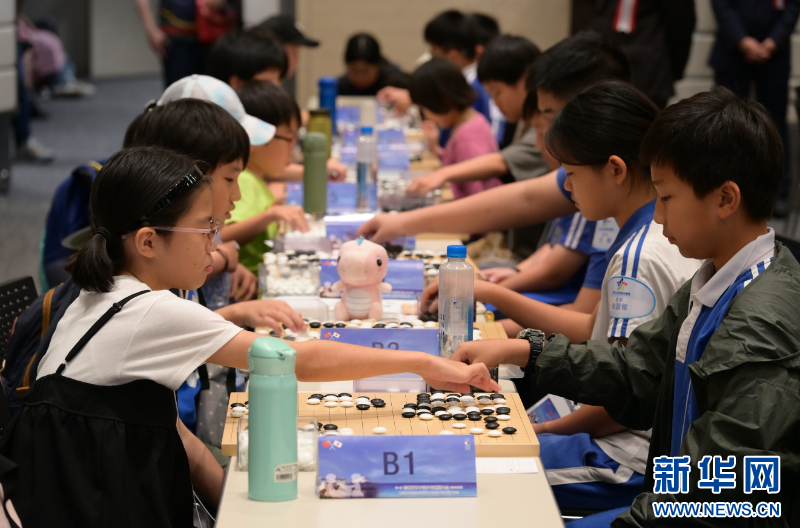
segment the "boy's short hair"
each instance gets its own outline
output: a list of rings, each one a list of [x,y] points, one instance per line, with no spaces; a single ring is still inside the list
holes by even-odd
[[[293,121],[299,126],[301,122],[300,110],[295,100],[286,90],[267,81],[251,80],[236,89],[238,95],[246,112],[250,115],[260,119],[277,127],[282,125],[291,126]]]
[[[218,39],[210,51],[208,63],[209,74],[227,84],[232,76],[236,76],[244,81],[250,80],[257,74],[264,71],[274,69],[280,71],[280,77],[284,78],[287,72],[288,64],[287,58],[282,44],[275,36],[264,30],[234,30],[226,33]]]
[[[134,133],[133,146],[160,147],[170,149],[202,162],[207,166],[201,168],[204,172],[212,171],[221,165],[239,160],[246,166],[249,156],[250,142],[246,131],[229,113],[216,104],[197,99],[186,98],[155,107],[143,116]]]
[[[412,101],[416,104],[436,114],[445,114],[454,109],[462,111],[470,107],[476,97],[476,93],[467,82],[462,72],[454,63],[442,58],[434,58],[417,68],[411,76],[409,82],[409,90]]]
[[[690,185],[698,198],[703,198],[729,180],[740,187],[744,209],[753,220],[761,220],[769,218],[781,187],[784,171],[784,145],[769,113],[760,103],[743,100],[726,88],[717,87],[709,91],[700,93],[667,107],[660,115],[646,134],[642,144],[641,158],[649,164],[672,169],[678,178]]]
[[[477,75],[480,82],[499,81],[509,85],[514,85],[526,74],[527,70],[542,53],[532,41],[520,36],[506,35],[500,35],[491,41],[486,47],[478,62]]]
[[[424,38],[427,43],[434,45],[446,51],[455,50],[462,54],[466,59],[471,60],[475,58],[477,41],[474,29],[469,23],[466,16],[458,10],[448,10],[438,15],[426,24],[424,31]]]
[[[467,21],[475,35],[476,44],[485,46],[496,37],[500,35],[500,28],[496,19],[489,15],[482,13],[475,12],[467,15]]]
[[[529,78],[532,84],[529,88],[546,90],[562,100],[567,101],[594,83],[604,80],[613,79],[630,82],[631,78],[631,68],[627,57],[621,49],[599,33],[591,31],[584,31],[559,42],[544,52],[537,60],[533,70],[533,76]]]

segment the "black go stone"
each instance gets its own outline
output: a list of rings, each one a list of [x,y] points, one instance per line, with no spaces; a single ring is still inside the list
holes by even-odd
[[[370,409],[371,406],[368,404],[357,404],[356,407],[359,410],[364,411]]]
[[[431,412],[429,409],[422,407],[416,410],[417,415],[426,414],[431,414]]]
[[[513,434],[517,431],[516,428],[512,427],[507,427],[502,429],[502,432],[509,435]]]
[[[459,403],[461,402],[460,398],[456,397],[448,397],[445,401],[448,403]]]
[[[379,398],[375,398],[370,401],[374,404],[379,402],[384,403],[384,400]]]
[[[411,403],[407,403],[402,407],[406,408],[410,408],[416,410],[417,406],[417,404]]]
[[[375,323],[373,326],[373,328],[384,328],[387,326],[383,323]]]
[[[341,393],[337,395],[339,398],[344,397],[351,397],[352,399],[352,394],[346,393]]]
[[[497,414],[510,414],[510,410],[512,410],[508,407],[497,407],[496,410]]]
[[[341,322],[340,323],[336,323],[335,326],[337,328],[345,328],[346,326],[346,324]]]
[[[407,418],[412,418],[416,416],[416,415],[415,411],[411,410],[410,411],[406,411],[402,412],[402,417]]]
[[[487,423],[494,423],[498,422],[498,418],[493,416],[488,416],[484,418],[484,421]]]
[[[467,415],[463,413],[455,413],[454,415],[453,413],[453,418],[457,420],[465,420],[467,417]]]
[[[481,410],[480,413],[484,415],[490,415],[494,413],[494,410],[489,408],[485,408]]]
[[[433,406],[429,403],[422,402],[417,405],[418,408],[425,408],[430,411],[432,407]]]
[[[324,395],[322,394],[316,393],[314,394],[313,394],[309,397],[312,398],[323,399]]]
[[[490,429],[495,429],[499,428],[500,424],[496,422],[485,423],[485,428]]]
[[[318,329],[321,327],[321,323],[319,322],[311,322],[310,324],[309,322],[309,327],[313,329]]]
[[[332,328],[334,327],[334,323],[330,322],[326,322],[322,325],[326,328]]]
[[[443,421],[447,421],[451,419],[453,417],[449,414],[447,413],[443,413],[438,415],[438,418]]]
[[[237,402],[235,403],[233,403],[229,406],[233,409],[241,407],[245,407],[245,404]]]
[[[326,424],[323,426],[323,430],[338,430],[338,426],[334,424]]]
[[[399,326],[401,328],[411,328],[414,326],[410,323],[406,322],[402,322]]]
[[[432,413],[435,413],[439,411],[445,411],[447,410],[446,407],[442,406],[434,406],[431,410]]]
[[[373,403],[374,407],[379,408],[381,408],[386,407],[386,403],[381,401],[382,402]]]
[[[491,400],[498,399],[505,399],[505,396],[501,394],[497,393],[493,394],[492,394],[489,396]]]
[[[469,413],[468,418],[470,421],[480,421],[481,419],[481,415],[479,414],[470,414]]]

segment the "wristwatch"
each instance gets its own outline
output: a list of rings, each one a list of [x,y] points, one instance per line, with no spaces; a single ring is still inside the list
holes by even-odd
[[[516,339],[525,339],[529,341],[530,347],[530,354],[528,363],[525,368],[525,372],[533,372],[534,370],[535,364],[539,356],[542,352],[545,335],[542,331],[534,329],[526,329],[519,332]]]

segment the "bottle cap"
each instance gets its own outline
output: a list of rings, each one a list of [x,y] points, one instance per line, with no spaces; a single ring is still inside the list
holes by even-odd
[[[318,84],[321,89],[333,87],[337,87],[338,83],[338,79],[336,77],[328,76],[321,76],[318,80]]]
[[[462,245],[449,245],[447,248],[447,258],[466,258],[467,254],[467,250],[466,246]]]
[[[255,340],[248,351],[248,367],[253,374],[262,375],[271,375],[273,376],[291,374],[295,371],[296,351],[287,342],[276,338],[266,337],[260,337]]]
[[[366,135],[371,135],[373,132],[373,127],[371,126],[362,126],[360,130],[360,133]]]

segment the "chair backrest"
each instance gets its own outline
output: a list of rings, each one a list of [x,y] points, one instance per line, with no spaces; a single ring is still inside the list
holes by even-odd
[[[36,286],[32,277],[19,278],[0,284],[0,368],[1,368],[9,338],[16,318],[37,298]]]
[[[6,348],[17,317],[37,298],[36,286],[32,277],[27,277],[16,279],[0,284],[0,371],[3,368]],[[0,386],[0,435],[11,419],[11,414],[4,391]]]

